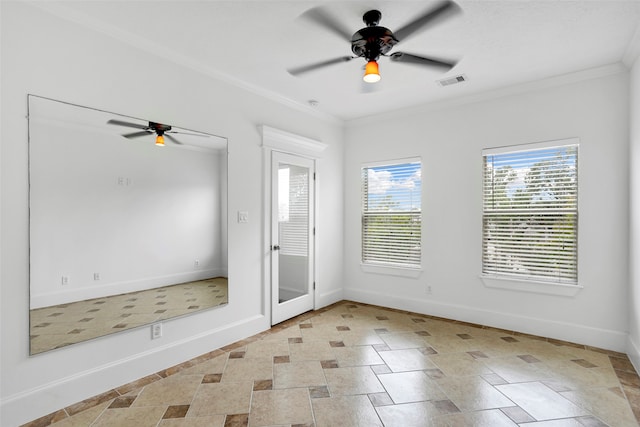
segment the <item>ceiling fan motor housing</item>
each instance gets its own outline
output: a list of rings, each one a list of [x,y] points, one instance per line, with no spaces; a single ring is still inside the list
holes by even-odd
[[[367,24],[367,27],[361,29],[353,34],[351,42],[352,44],[352,51],[356,56],[365,58],[369,61],[374,61],[378,59],[380,55],[384,55],[391,50],[398,41],[394,36],[392,32],[387,28],[377,25],[381,17],[381,13],[376,10],[372,10],[365,13],[362,20]]]
[[[171,130],[172,128],[171,126],[153,122],[149,122],[149,128],[153,129],[158,135],[161,135]]]

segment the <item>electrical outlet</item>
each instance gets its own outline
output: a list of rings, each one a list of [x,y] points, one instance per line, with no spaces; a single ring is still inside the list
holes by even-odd
[[[69,276],[62,276],[61,279],[61,285],[63,285],[64,286],[69,284]]]
[[[238,223],[248,223],[249,221],[249,217],[248,219],[249,213],[246,211],[238,211]]]
[[[162,337],[162,324],[160,323],[156,323],[151,325],[151,338],[153,339],[157,339],[161,337]]]
[[[194,268],[198,268],[200,264],[198,259],[194,260]]]
[[[432,289],[431,285],[427,285],[426,289],[426,293],[429,295],[433,294],[432,293]]]
[[[94,281],[99,281],[100,279],[100,273],[94,273],[93,276]]]
[[[117,185],[120,186],[128,186],[132,185],[132,178],[129,177],[119,176],[117,178]]]

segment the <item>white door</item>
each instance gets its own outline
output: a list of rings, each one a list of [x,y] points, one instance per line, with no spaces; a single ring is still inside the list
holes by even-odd
[[[276,324],[314,308],[314,160],[273,151],[272,160],[271,257],[272,324]]]

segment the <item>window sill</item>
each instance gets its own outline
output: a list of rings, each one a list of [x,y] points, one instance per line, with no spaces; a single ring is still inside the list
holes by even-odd
[[[422,268],[402,267],[398,267],[382,265],[361,264],[362,271],[366,273],[370,273],[403,277],[412,278],[418,278],[422,273]]]
[[[541,294],[563,296],[572,297],[578,294],[583,288],[583,286],[577,285],[572,285],[529,280],[517,279],[499,276],[481,275],[479,276],[485,287],[491,288],[534,293]]]

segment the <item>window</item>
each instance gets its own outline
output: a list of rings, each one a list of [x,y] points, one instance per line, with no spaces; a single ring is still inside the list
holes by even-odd
[[[400,161],[365,165],[362,169],[362,264],[395,267],[420,268],[421,263],[421,161],[417,159],[407,159]]]
[[[576,285],[577,281],[578,178],[577,171],[578,146],[575,139],[549,143],[484,150],[483,207],[482,274],[486,275]]]

